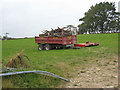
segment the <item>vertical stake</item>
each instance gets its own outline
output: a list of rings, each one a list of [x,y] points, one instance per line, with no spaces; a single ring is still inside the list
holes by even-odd
[[[12,57],[10,60],[10,66],[12,69]]]

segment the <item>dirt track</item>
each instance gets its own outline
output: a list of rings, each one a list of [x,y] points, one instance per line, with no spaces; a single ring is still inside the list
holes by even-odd
[[[71,78],[69,84],[68,82],[65,86],[65,88],[113,88],[118,87],[118,57],[116,56],[112,56],[112,58],[106,59],[96,60],[96,63],[87,68],[79,70],[76,77],[75,78]]]

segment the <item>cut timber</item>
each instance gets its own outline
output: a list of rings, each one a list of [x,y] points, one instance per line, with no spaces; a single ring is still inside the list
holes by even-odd
[[[71,31],[67,28],[67,30],[62,29],[64,28],[59,28],[59,26],[57,29],[53,29],[50,31],[46,30],[42,32],[45,34],[39,34],[39,37],[56,37],[67,36],[71,36],[72,35]],[[61,33],[65,32],[64,33],[64,34]]]

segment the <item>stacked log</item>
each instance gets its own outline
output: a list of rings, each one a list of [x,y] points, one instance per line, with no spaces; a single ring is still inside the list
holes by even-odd
[[[51,31],[45,30],[43,33],[45,34],[39,34],[39,37],[56,37],[67,36],[71,36],[72,34],[73,33],[69,30],[65,30],[63,29],[58,27],[57,29],[52,29]],[[63,34],[62,35],[62,30],[63,30]]]

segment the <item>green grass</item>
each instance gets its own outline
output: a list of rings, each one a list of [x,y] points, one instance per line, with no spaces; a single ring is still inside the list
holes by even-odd
[[[81,43],[87,41],[92,42],[96,42],[100,44],[99,46],[93,47],[87,47],[79,49],[64,49],[45,51],[46,50],[40,51],[38,51],[37,48],[37,44],[35,44],[35,40],[33,39],[24,39],[12,40],[2,41],[2,60],[3,64],[5,64],[18,53],[23,49],[24,49],[24,54],[28,56],[30,59],[32,63],[30,68],[26,69],[29,70],[41,70],[50,72],[63,77],[69,79],[77,74],[77,70],[81,69],[79,68],[84,68],[88,65],[95,63],[96,60],[100,60],[102,58],[109,58],[113,56],[118,54],[118,34],[92,34],[90,35],[78,35],[77,38],[77,43]],[[57,87],[65,82],[59,79],[48,77],[36,74],[25,74],[21,75],[17,75],[13,76],[3,77],[3,87],[14,87],[12,88],[19,87],[23,87],[28,88],[26,87],[37,88],[52,88]]]

